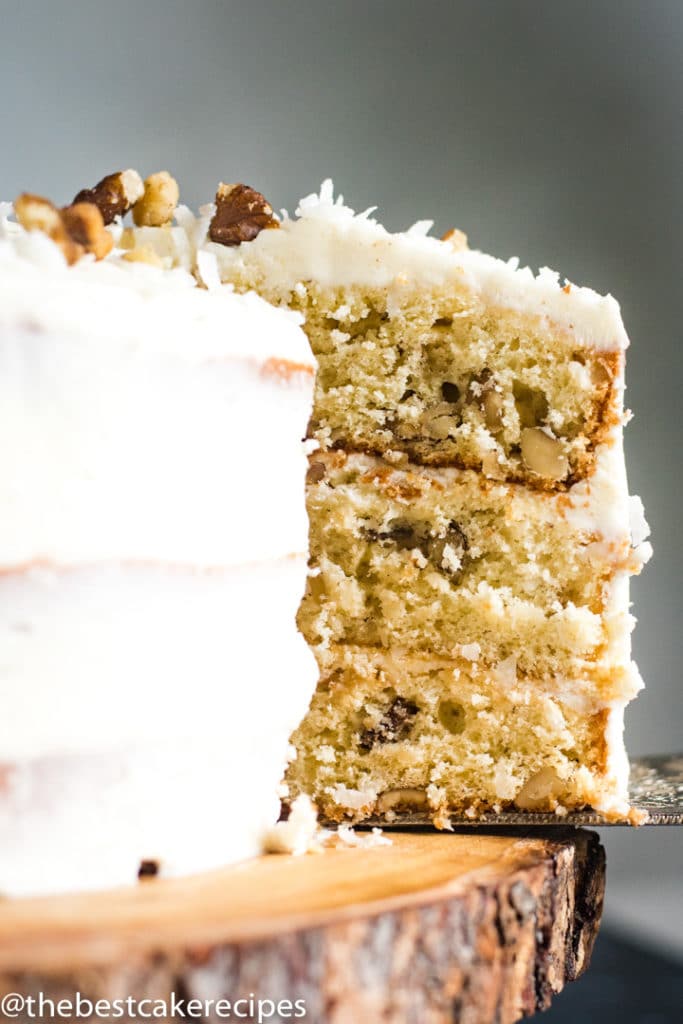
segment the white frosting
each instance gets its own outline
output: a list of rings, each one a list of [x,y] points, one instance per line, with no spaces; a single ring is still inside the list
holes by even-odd
[[[186,347],[146,345],[144,336],[126,337],[125,331],[109,339],[83,337],[67,327],[34,330],[3,325],[0,311],[0,433],[16,442],[0,445],[0,504],[3,528],[0,532],[0,567],[42,560],[66,564],[117,559],[156,560],[203,566],[223,566],[306,551],[307,526],[303,498],[305,459],[300,441],[305,430],[313,376],[299,373],[284,383],[276,373],[265,373],[258,360],[224,355],[202,358],[200,338],[185,337]]]
[[[584,530],[589,533],[597,532],[605,540],[622,540],[630,537],[629,501],[621,429],[619,428],[606,444],[600,445],[596,451],[594,470],[590,477],[575,484],[568,492],[569,505],[565,515],[575,528]]]
[[[629,512],[630,530],[632,539],[634,546],[640,545],[650,534],[650,529],[645,517],[643,504],[639,496],[631,496],[629,499]]]
[[[302,199],[295,219],[284,216],[279,230],[261,232],[255,240],[233,248],[208,242],[205,248],[215,254],[226,281],[242,268],[258,272],[268,283],[269,288],[292,292],[302,282],[313,280],[328,287],[360,286],[389,288],[391,300],[398,302],[406,286],[439,287],[447,285],[457,294],[470,293],[492,304],[544,316],[575,335],[577,344],[610,351],[624,348],[629,344],[617,302],[610,296],[602,296],[587,288],[572,285],[565,291],[557,273],[543,267],[536,277],[528,267],[520,268],[515,258],[506,262],[474,250],[456,250],[447,242],[426,236],[432,222],[423,220],[405,232],[391,233],[370,216],[373,210],[358,214],[344,204],[341,195],[335,201],[331,181],[322,184],[320,193]]]
[[[43,233],[15,231],[16,225],[8,224],[4,235],[0,229],[0,327],[20,323],[34,329],[67,330],[98,345],[123,339],[131,346],[144,346],[147,351],[173,352],[192,362],[239,356],[260,363],[275,357],[314,367],[307,339],[298,326],[302,319],[295,313],[276,309],[253,294],[238,296],[226,287],[209,294],[197,287],[194,277],[179,267],[168,270],[138,262],[128,262],[121,251],[115,250],[111,258],[97,262],[87,256],[68,268],[60,251]]]
[[[301,696],[312,674],[300,670],[309,657],[305,643],[293,624],[303,589],[305,557],[291,556],[277,561],[213,571],[129,563],[66,569],[37,568],[0,573],[0,646],[2,670],[0,760],[111,749],[122,743],[191,739],[199,733],[229,742],[249,729],[277,731],[282,716],[292,728],[306,708]],[[281,744],[289,738],[284,726]]]
[[[276,563],[209,573],[159,567],[113,566],[61,571],[35,570],[0,575],[0,649],[2,656],[0,739],[0,894],[25,895],[134,883],[141,859],[159,859],[164,876],[212,868],[260,853],[263,833],[278,818],[277,790],[289,752],[288,737],[306,711],[317,672],[311,655],[294,622],[305,570],[305,558],[288,558]]]
[[[629,810],[628,786],[629,776],[629,764],[624,741],[624,720],[625,702],[615,701],[610,705],[605,728],[606,760],[606,773],[612,782],[612,796],[604,795],[601,801],[596,801],[595,809],[606,814],[627,815]]]
[[[124,747],[101,754],[73,754],[63,758],[41,758],[15,764],[6,778],[0,801],[0,828],[4,839],[0,863],[0,894],[30,896],[134,884],[142,860],[156,861],[164,878],[218,868],[260,854],[262,836],[277,818],[280,805],[272,781],[282,769],[282,745],[262,749],[262,737],[249,728],[242,740],[227,748],[222,740],[200,736],[183,743],[149,743],[144,746]]]
[[[198,289],[188,274],[121,262],[47,268],[16,255],[16,239],[0,241],[0,433],[17,441],[0,447],[0,567],[40,561],[68,564],[118,559],[163,561],[199,566],[225,566],[306,551],[307,526],[303,498],[305,459],[300,441],[305,432],[312,391],[312,356],[295,317],[271,307],[254,295],[237,296],[225,289],[215,294]],[[293,361],[301,368],[283,379],[278,360]],[[54,245],[40,235],[29,239],[40,249]]]
[[[630,544],[633,549],[634,568],[644,565],[652,554],[652,548],[645,541],[650,531],[645,518],[641,499],[636,496],[629,496],[623,438],[623,423],[611,426],[605,441],[596,448],[594,468],[591,476],[575,484],[568,493],[570,507],[563,512],[574,527],[599,536],[604,551],[612,547]],[[623,363],[614,384],[618,409],[623,409],[624,381],[624,368]]]
[[[99,264],[86,257],[71,268],[51,241],[6,223],[0,227],[0,496],[0,832],[0,892],[31,893],[106,886],[135,880],[140,859],[160,859],[162,874],[200,870],[259,853],[261,833],[277,818],[277,791],[288,753],[288,737],[305,711],[317,676],[314,661],[294,622],[305,578],[304,435],[312,397],[313,359],[296,316],[273,308],[254,295],[237,296],[225,288],[207,292],[182,268],[166,270],[125,261],[119,251]],[[180,264],[185,243],[178,234],[167,261]]]
[[[642,501],[637,495],[629,497],[621,428],[615,428],[607,443],[597,447],[595,460],[594,471],[590,477],[575,484],[568,492],[568,507],[563,508],[562,512],[573,527],[598,536],[595,549],[596,556],[608,556],[610,549],[630,546],[633,571],[639,571],[652,555],[652,546],[646,540],[651,530],[645,519]]]

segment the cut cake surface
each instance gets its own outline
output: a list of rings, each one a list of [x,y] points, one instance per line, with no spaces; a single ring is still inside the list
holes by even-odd
[[[301,203],[296,217],[239,244],[205,244],[222,280],[302,312],[319,368],[309,438],[310,571],[299,622],[318,659],[322,675],[308,715],[293,736],[299,755],[288,771],[291,793],[309,792],[328,817],[343,819],[426,808],[444,826],[450,809],[474,815],[488,809],[565,810],[589,805],[614,818],[628,816],[627,763],[622,737],[624,708],[642,685],[630,655],[629,579],[651,554],[639,499],[628,497],[623,450],[624,355],[628,342],[616,300],[566,282],[547,269],[538,274],[468,249],[459,231],[440,241],[427,236],[428,221],[392,235],[367,214],[355,215],[326,185]]]

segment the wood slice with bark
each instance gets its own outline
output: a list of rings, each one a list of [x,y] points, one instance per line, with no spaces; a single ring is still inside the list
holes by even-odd
[[[301,857],[272,856],[220,871],[181,880],[148,879],[127,890],[0,903],[0,996],[10,992],[51,999],[120,999],[201,1000],[191,1017],[202,1020],[258,1020],[256,1002],[251,1016],[229,1016],[217,1000],[262,999],[282,1006],[261,1020],[273,1022],[300,1019],[316,1024],[355,1024],[378,1021],[400,1024],[508,1024],[549,1005],[552,996],[587,967],[599,924],[604,890],[604,852],[595,834],[582,830],[391,834],[391,847],[327,850]],[[286,1007],[298,999],[305,1005],[305,1017]],[[27,1012],[13,1015],[16,1020],[37,1019]]]

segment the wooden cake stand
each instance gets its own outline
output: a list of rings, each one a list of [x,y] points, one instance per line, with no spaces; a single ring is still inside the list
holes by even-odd
[[[365,1022],[506,1024],[548,1006],[552,996],[586,968],[600,921],[604,888],[604,852],[594,833],[556,827],[512,832],[394,833],[391,846],[362,849],[339,848],[300,857],[269,856],[239,866],[181,880],[145,880],[135,887],[111,892],[26,900],[5,900],[0,905],[0,997],[9,993],[54,999],[133,999],[204,1000],[201,1020],[254,1020],[258,1017],[219,1016],[210,1001],[248,999],[303,1001],[305,1017],[286,1010],[261,1019],[271,1021],[302,1019],[313,1024],[360,1024]],[[37,1019],[15,1009],[14,1020]]]

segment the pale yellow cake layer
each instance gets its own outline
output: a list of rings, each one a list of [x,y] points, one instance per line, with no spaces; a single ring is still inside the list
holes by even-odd
[[[541,677],[554,674],[574,675],[592,667],[628,663],[628,634],[631,628],[627,593],[615,595],[614,581],[638,569],[627,532],[605,538],[582,517],[577,520],[566,497],[488,480],[474,472],[409,466],[401,470],[372,457],[318,452],[311,456],[307,500],[310,521],[311,569],[299,622],[309,642],[320,647],[339,642],[402,648],[449,657],[468,647],[475,657],[493,663],[515,656],[520,670]]]
[[[534,314],[484,305],[469,293],[459,294],[448,288],[412,291],[406,286],[397,302],[395,291],[355,287],[325,288],[312,281],[285,295],[262,281],[235,273],[236,286],[254,285],[268,299],[303,312],[306,332],[319,365],[310,434],[324,446],[383,453],[401,450],[423,464],[461,466],[481,470],[489,476],[522,481],[541,489],[563,489],[592,473],[596,448],[621,419],[623,351],[596,351],[578,343],[570,331]]]
[[[502,665],[496,673],[465,661],[413,657],[405,651],[386,652],[348,647],[331,652],[308,714],[292,738],[298,753],[287,777],[291,795],[309,792],[326,818],[359,820],[376,813],[389,819],[403,810],[425,810],[443,825],[450,810],[474,814],[490,809],[559,810],[589,805],[617,814],[624,813],[626,776],[621,733],[621,711],[636,689],[623,672],[622,699],[611,704],[591,697],[591,681],[543,686],[517,675],[513,665]]]

